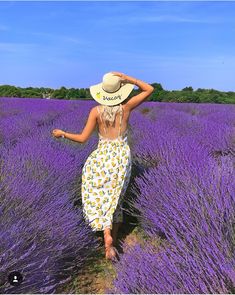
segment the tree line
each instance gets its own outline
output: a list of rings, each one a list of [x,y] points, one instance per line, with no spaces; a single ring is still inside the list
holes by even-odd
[[[183,102],[206,103],[214,103],[235,104],[235,92],[230,91],[226,92],[220,91],[213,89],[207,89],[199,88],[195,90],[190,86],[186,87],[181,90],[164,90],[160,83],[154,83],[150,84],[154,87],[154,91],[148,99],[148,101],[175,102]],[[52,98],[56,99],[77,100],[89,100],[93,99],[90,94],[89,88],[67,88],[63,86],[61,88],[57,89],[42,87],[29,87],[23,88],[10,85],[0,85],[0,97],[7,97],[38,98],[47,99]],[[139,89],[134,89],[129,96],[130,98],[142,91]]]

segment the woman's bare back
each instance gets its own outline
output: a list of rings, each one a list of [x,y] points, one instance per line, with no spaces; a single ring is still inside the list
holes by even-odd
[[[105,127],[104,124],[104,120],[101,119],[102,106],[100,105],[96,107],[98,107],[100,111],[100,112],[97,118],[98,127],[98,131],[100,135],[104,138],[112,139],[116,139],[118,137],[119,133],[120,123],[120,118],[121,114],[119,111],[116,115],[116,117],[114,121],[113,126],[111,126],[106,122]],[[122,135],[126,132],[128,128],[128,124],[129,120],[130,112],[129,108],[126,107],[125,104],[121,104],[122,106],[123,113],[121,121],[121,124],[120,135]],[[106,129],[106,134],[105,132]]]
[[[113,74],[118,76],[122,78],[124,80],[134,84],[137,86],[141,87],[143,91],[140,93],[130,98],[126,103],[120,104],[122,106],[123,114],[121,122],[121,127],[120,134],[121,136],[127,131],[128,127],[129,118],[131,111],[146,100],[148,96],[150,96],[154,89],[152,86],[140,80],[138,80],[138,85],[137,83],[137,79],[135,79],[122,73],[116,72],[112,72]],[[120,118],[120,112],[117,113],[114,122],[113,126],[110,126],[110,124],[105,124],[104,120],[101,119],[101,111],[102,106],[100,105],[96,107],[98,107],[98,111],[100,110],[99,114],[97,118],[98,126],[99,133],[103,138],[114,139],[118,138],[119,134]]]

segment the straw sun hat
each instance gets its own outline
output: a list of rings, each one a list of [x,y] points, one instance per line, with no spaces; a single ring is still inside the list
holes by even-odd
[[[92,97],[100,104],[108,106],[113,106],[119,104],[125,100],[129,95],[133,89],[134,85],[130,83],[124,83],[121,78],[122,77],[117,76],[110,72],[106,73],[103,77],[103,82],[100,83],[92,86],[90,86],[90,92]]]

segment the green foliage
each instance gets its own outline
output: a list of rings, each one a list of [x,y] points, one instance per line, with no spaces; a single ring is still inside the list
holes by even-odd
[[[193,89],[190,85],[189,87],[186,87],[181,90],[184,91],[191,91],[192,93]]]
[[[64,99],[66,99],[67,91],[67,89],[66,88],[62,86],[60,89],[56,89],[52,94],[53,98]]]
[[[151,83],[153,84],[149,84],[153,87],[154,87],[154,92],[158,92],[163,90],[163,88],[161,84],[159,83]]]
[[[3,85],[1,86],[0,87],[0,96],[17,97],[21,97],[21,93],[20,89],[14,86],[8,85]]]
[[[154,92],[147,98],[147,101],[170,102],[178,102],[182,103],[186,102],[201,103],[210,103],[231,104],[235,104],[235,92],[230,91],[228,92],[224,92],[213,89],[205,89],[199,88],[194,91],[192,87],[188,86],[180,90],[164,90],[160,83],[153,83],[151,84],[154,88]],[[89,88],[67,88],[63,86],[58,89],[54,89],[46,87],[28,87],[24,88],[8,85],[0,85],[0,97],[13,97],[46,98],[52,98],[72,100],[86,100],[93,99],[90,94]],[[142,92],[139,87],[138,89],[133,89],[128,99]]]

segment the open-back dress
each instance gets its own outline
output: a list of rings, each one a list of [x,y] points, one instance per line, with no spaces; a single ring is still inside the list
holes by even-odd
[[[82,170],[82,192],[83,214],[85,219],[89,224],[93,231],[101,231],[108,227],[108,228],[112,229],[112,223],[123,222],[123,213],[122,208],[123,198],[130,179],[132,163],[130,148],[128,142],[128,127],[122,135],[121,132],[121,128],[123,116],[124,113],[122,104],[120,104],[120,117],[118,137],[112,139],[102,136],[99,131],[99,140],[97,148],[88,156]],[[101,105],[96,108],[98,108],[100,119],[103,122],[100,109]],[[105,133],[108,134],[104,124]]]

